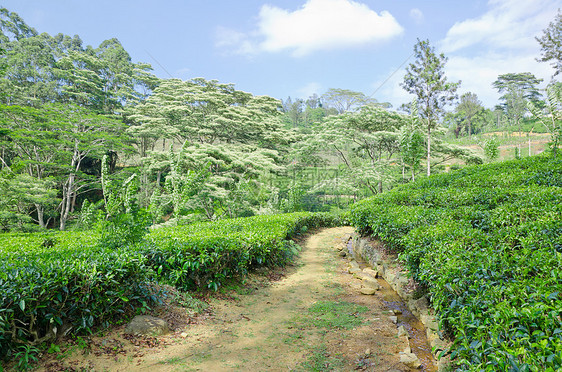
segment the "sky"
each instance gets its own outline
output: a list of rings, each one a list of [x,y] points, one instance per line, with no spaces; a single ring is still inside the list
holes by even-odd
[[[321,95],[333,87],[361,92],[382,102],[390,102],[395,108],[412,100],[401,86],[406,66],[414,61],[413,49],[417,39],[428,40],[438,53],[443,53],[448,59],[444,70],[449,81],[461,81],[459,93],[475,92],[485,106],[491,108],[498,103],[499,95],[492,86],[499,74],[529,72],[544,80],[543,87],[550,81],[554,71],[548,63],[535,61],[540,55],[540,46],[535,39],[554,20],[562,0],[268,0],[48,0],[0,0],[0,6],[18,14],[40,33],[79,35],[85,44],[97,47],[103,40],[118,38],[134,61],[150,63],[158,77],[187,79],[201,77],[235,84],[236,89],[282,99],[307,98],[314,93]]]

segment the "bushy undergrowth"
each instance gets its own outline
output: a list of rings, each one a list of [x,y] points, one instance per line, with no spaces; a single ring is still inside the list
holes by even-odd
[[[339,224],[338,218],[326,214],[294,213],[285,215],[261,216],[158,229],[150,233],[137,244],[116,247],[98,234],[91,232],[63,232],[47,234],[0,234],[0,360],[16,353],[18,349],[39,345],[70,326],[76,334],[91,332],[93,327],[110,321],[120,314],[150,305],[156,299],[148,284],[153,280],[172,284],[182,289],[209,288],[216,289],[226,279],[245,274],[253,267],[263,265],[272,266],[286,264],[298,251],[289,239],[314,227]]]
[[[399,252],[414,278],[428,288],[442,328],[453,340],[451,355],[461,369],[474,370],[554,371],[562,368],[562,248],[562,160],[540,156],[526,159],[467,168],[452,173],[430,177],[356,204],[347,216],[362,234],[372,234]]]

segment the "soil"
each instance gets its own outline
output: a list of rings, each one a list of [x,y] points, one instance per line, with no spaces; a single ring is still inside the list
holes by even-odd
[[[115,328],[103,334],[61,345],[55,352],[42,359],[40,371],[317,371],[350,371],[355,370],[378,371],[410,371],[399,360],[399,353],[408,347],[407,339],[397,337],[397,328],[390,318],[393,314],[379,293],[370,296],[359,294],[359,280],[347,273],[346,260],[339,257],[337,247],[343,245],[353,230],[349,227],[321,229],[299,243],[303,249],[295,264],[282,270],[268,271],[250,277],[244,284],[210,297],[208,310],[195,316],[180,307],[170,307],[155,314],[167,319],[175,330],[172,334],[156,337],[125,336],[123,326]]]

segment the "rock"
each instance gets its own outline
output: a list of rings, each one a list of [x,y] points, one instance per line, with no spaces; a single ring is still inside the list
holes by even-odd
[[[398,337],[406,336],[409,337],[409,335],[407,331],[404,326],[399,326],[398,329]]]
[[[349,267],[351,268],[355,268],[360,269],[359,265],[355,260],[351,260],[349,263]]]
[[[125,330],[125,333],[130,334],[137,334],[144,335],[157,336],[166,334],[170,332],[169,326],[165,320],[151,316],[145,315],[140,315],[134,317],[132,321],[128,324]]]
[[[411,353],[404,353],[400,355],[400,362],[410,368],[417,369],[421,367],[421,364],[419,360],[415,354]]]
[[[392,311],[394,314],[395,315],[401,315],[402,313],[402,311],[398,309],[392,309]]]
[[[349,273],[351,274],[355,274],[361,272],[361,269],[353,267],[350,267],[348,270]]]
[[[342,257],[346,257],[347,253],[346,251],[342,250],[339,252],[339,256]]]
[[[397,323],[398,318],[395,316],[389,316],[389,318],[393,323]]]
[[[376,293],[376,289],[371,287],[362,287],[359,292],[365,295],[372,295]]]
[[[185,332],[182,332],[180,335],[180,337],[185,338],[189,335]]]
[[[369,348],[367,348],[364,353],[367,357],[368,356],[371,354],[371,349]]]
[[[419,312],[427,312],[429,307],[429,301],[426,295],[414,301],[414,305]]]
[[[376,271],[370,268],[365,268],[361,271],[366,274],[372,276],[373,278],[377,278],[379,274],[378,275],[378,271]]]

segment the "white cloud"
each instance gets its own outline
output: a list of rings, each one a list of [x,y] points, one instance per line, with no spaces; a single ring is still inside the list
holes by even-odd
[[[251,41],[249,35],[228,28],[222,27],[218,27],[216,31],[216,37],[215,46],[226,50],[230,50],[234,49],[237,53],[249,55],[252,55],[256,53],[256,48]]]
[[[260,10],[256,32],[247,34],[233,32],[229,30],[219,30],[217,46],[228,47],[234,47],[239,54],[250,54],[260,52],[278,52],[287,50],[292,51],[294,56],[303,56],[319,50],[329,50],[361,45],[389,40],[401,34],[403,29],[389,12],[385,11],[378,13],[370,9],[367,5],[351,0],[308,0],[302,7],[294,11],[288,11],[275,6],[265,5]]]
[[[446,53],[454,52],[478,44],[496,48],[519,48],[532,47],[536,45],[535,37],[544,29],[553,18],[559,5],[558,0],[490,0],[488,4],[489,10],[481,16],[455,23],[449,30],[441,43],[441,49]]]
[[[318,95],[322,95],[320,93],[322,88],[321,84],[320,84],[316,82],[311,82],[297,90],[297,97],[301,97],[304,99],[306,99],[315,93]]]
[[[479,17],[458,22],[450,28],[444,39],[439,42],[439,49],[449,57],[446,67],[447,76],[452,81],[462,80],[460,93],[471,91],[477,94],[486,107],[492,107],[498,103],[499,95],[492,85],[499,75],[507,73],[530,72],[539,78],[544,79],[543,87],[549,80],[554,71],[548,64],[536,62],[536,58],[540,56],[540,47],[534,38],[541,35],[543,30],[553,20],[559,5],[558,0],[489,0],[488,5],[488,10]]]
[[[422,11],[420,9],[414,8],[410,10],[409,14],[412,19],[418,24],[422,23],[424,19],[424,15]]]
[[[551,67],[547,64],[539,64],[535,59],[535,55],[513,55],[499,54],[493,52],[475,57],[468,57],[454,56],[449,59],[446,66],[447,77],[452,81],[462,80],[460,91],[461,94],[469,91],[476,93],[485,106],[491,108],[497,104],[500,96],[497,91],[492,85],[499,75],[512,72],[532,72],[535,76],[544,80],[542,84],[543,88],[548,83],[553,72]]]

